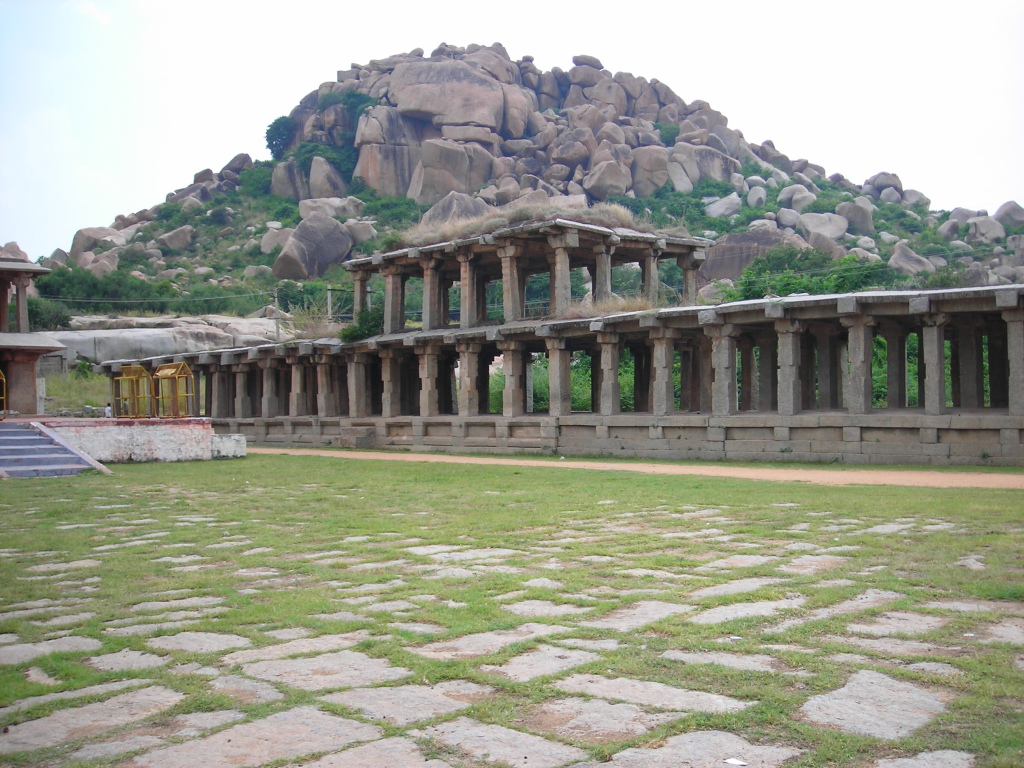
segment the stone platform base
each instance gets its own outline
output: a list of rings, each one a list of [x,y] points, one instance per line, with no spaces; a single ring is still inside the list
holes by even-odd
[[[120,463],[166,461],[189,461],[244,457],[246,453],[246,441],[243,435],[215,432],[210,419],[202,418],[170,419],[36,419],[74,448],[103,463]]]
[[[324,446],[452,452],[497,453],[557,453],[561,455],[617,456],[677,460],[800,461],[883,464],[1024,466],[1024,418],[1004,413],[963,412],[936,416],[909,409],[857,416],[838,412],[817,412],[792,416],[736,414],[725,418],[692,413],[658,417],[643,413],[608,416],[582,414],[559,418],[537,415],[506,419],[500,416],[460,417],[456,416],[372,418],[282,417],[271,419],[214,419],[217,432],[240,433],[253,445]]]

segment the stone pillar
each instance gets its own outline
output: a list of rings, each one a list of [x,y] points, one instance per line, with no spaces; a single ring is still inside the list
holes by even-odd
[[[6,280],[0,279],[0,333],[4,333],[8,332],[9,320],[9,296],[11,284]]]
[[[1008,388],[1009,414],[1017,416],[1024,416],[1024,309],[1011,309],[1003,312],[1002,317],[1006,324],[1006,342],[1008,365]]]
[[[299,358],[289,359],[291,379],[291,386],[289,396],[289,416],[295,417],[308,415],[306,395],[306,377],[305,366]]]
[[[924,317],[920,341],[926,368],[924,387],[924,406],[926,414],[937,415],[946,412],[945,349],[945,329],[947,318],[944,314],[935,314]]]
[[[381,271],[385,278],[385,307],[383,329],[384,334],[397,333],[404,329],[405,323],[404,289],[406,277],[396,265],[384,266]]]
[[[503,355],[503,369],[505,380],[503,396],[503,414],[507,419],[522,416],[526,411],[526,365],[525,360],[527,355],[523,342],[504,341],[497,344]]]
[[[483,317],[480,312],[481,300],[480,295],[482,287],[478,275],[478,267],[475,254],[469,251],[460,251],[457,255],[460,266],[460,328],[466,329],[478,326],[482,322]]]
[[[696,340],[695,349],[698,354],[695,360],[697,366],[698,380],[698,410],[703,413],[711,413],[713,408],[713,388],[715,373],[712,363],[712,340],[707,336],[703,334]]]
[[[571,302],[571,288],[570,263],[568,249],[563,247],[556,247],[553,254],[549,258],[550,269],[549,296],[549,314],[555,318],[564,317],[568,312]]]
[[[672,414],[676,409],[673,372],[677,334],[669,329],[661,328],[652,328],[651,336],[652,342],[652,393],[651,412],[656,416],[666,416]]]
[[[401,379],[400,360],[395,349],[386,348],[378,350],[381,362],[383,387],[382,402],[382,416],[387,418],[401,415]]]
[[[801,341],[804,327],[801,322],[789,320],[776,320],[775,329],[778,335],[778,414],[783,415],[793,415],[801,411],[803,398],[801,368]]]
[[[840,388],[837,346],[837,339],[831,331],[815,334],[817,357],[818,408],[822,410],[829,410],[838,408],[838,393]]]
[[[757,342],[758,356],[758,391],[757,410],[764,412],[778,410],[778,358],[777,337],[760,337]]]
[[[361,271],[357,271],[353,273],[353,317],[363,312],[368,308],[367,303],[368,296],[367,289],[368,273]]]
[[[980,328],[974,323],[966,320],[957,330],[959,361],[960,393],[960,408],[981,408],[984,404],[982,342]]]
[[[316,367],[317,385],[317,415],[323,417],[339,416],[339,399],[335,384],[334,366],[324,357],[320,357],[317,361]]]
[[[248,383],[249,373],[248,366],[234,366],[234,373],[235,395],[234,413],[237,418],[251,418],[253,414],[252,401],[249,392]]]
[[[712,413],[716,416],[725,416],[737,413],[736,350],[736,327],[730,324],[704,326],[704,333],[712,339],[711,361],[714,372],[714,379],[712,387]]]
[[[441,260],[433,258],[422,258],[419,263],[423,270],[422,323],[422,330],[433,330],[442,327],[441,319],[443,303],[442,301],[439,268]]]
[[[571,382],[571,352],[568,348],[567,340],[563,338],[546,338],[546,345],[548,357],[549,397],[549,416],[569,416],[572,411]]]
[[[634,360],[634,412],[651,412],[651,385],[652,381],[651,370],[651,348],[645,343],[632,345],[629,348]]]
[[[853,414],[871,413],[873,398],[872,362],[873,358],[873,320],[865,316],[841,317],[842,324],[848,327],[847,349],[849,364],[849,386],[845,393],[846,409]]]
[[[480,379],[479,375],[481,344],[475,343],[459,342],[456,346],[459,356],[459,384],[458,411],[461,416],[478,416],[481,412],[481,402]]]
[[[13,283],[16,289],[17,317],[17,333],[30,333],[28,310],[28,289],[32,281],[28,276],[14,276]],[[0,332],[6,332],[6,327],[0,327]]]
[[[645,256],[640,260],[642,285],[642,296],[656,306],[658,301],[660,285],[660,280],[658,268],[658,260],[657,255],[651,255]]]
[[[277,379],[273,365],[271,360],[260,360],[259,365],[262,370],[263,387],[262,388],[263,393],[261,405],[261,413],[263,418],[273,418],[279,415],[279,406],[277,386]]]
[[[234,393],[233,381],[228,380],[229,373],[218,367],[212,369],[212,398],[211,409],[213,418],[226,418],[230,416],[233,403]]]
[[[680,288],[681,306],[695,306],[697,302],[697,278],[699,267],[705,262],[705,251],[697,251],[684,256],[678,256],[676,260],[679,267],[682,271],[682,284]]]
[[[753,339],[748,338],[737,339],[740,361],[740,375],[739,402],[738,407],[740,411],[748,411],[754,409],[755,397],[755,387],[757,379]]]
[[[356,418],[364,418],[371,415],[369,377],[369,362],[370,355],[366,353],[355,353],[349,361],[347,367],[347,380],[349,407],[350,416]]]
[[[516,246],[512,245],[497,249],[502,264],[503,301],[504,323],[522,320],[524,315],[524,300],[525,276],[521,270],[518,255],[520,249]]]
[[[419,362],[420,395],[419,402],[420,415],[425,417],[438,416],[440,412],[440,395],[438,387],[439,371],[439,348],[434,345],[425,345],[415,349]]]
[[[907,381],[906,377],[907,335],[901,328],[887,328],[882,331],[881,335],[886,344],[886,382],[887,386],[886,399],[886,407],[890,409],[905,408],[907,404]]]
[[[591,348],[589,352],[590,360],[591,383],[590,390],[590,413],[600,413],[602,379],[601,356],[600,346],[595,348]]]
[[[606,301],[612,297],[611,284],[612,256],[615,249],[615,245],[602,245],[595,247],[595,262],[592,274],[592,295],[595,303]]]
[[[990,403],[991,408],[1007,408],[1009,403],[1007,342],[1006,325],[1001,323],[987,327],[988,372]]]
[[[619,381],[620,353],[620,340],[618,334],[601,332],[597,334],[597,340],[600,345],[600,385],[599,410],[601,415],[613,415],[621,412],[621,401]]]

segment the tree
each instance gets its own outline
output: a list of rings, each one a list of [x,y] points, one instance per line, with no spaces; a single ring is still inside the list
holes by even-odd
[[[275,160],[280,159],[291,142],[295,131],[295,121],[290,116],[281,116],[276,119],[269,125],[265,135],[267,146]]]

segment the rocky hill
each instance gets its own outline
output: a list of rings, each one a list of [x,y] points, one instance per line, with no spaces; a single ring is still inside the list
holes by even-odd
[[[164,311],[175,298],[222,302],[202,312],[244,311],[266,303],[267,293],[285,281],[345,283],[339,264],[352,256],[446,235],[460,218],[462,231],[480,231],[551,210],[577,212],[605,201],[625,207],[630,227],[683,228],[715,240],[703,275],[709,280],[736,279],[753,259],[782,244],[826,254],[838,263],[876,265],[870,279],[879,286],[982,285],[1024,281],[1024,208],[1011,200],[992,213],[974,210],[932,211],[925,193],[904,187],[897,174],[883,171],[859,184],[806,159],[794,159],[767,141],[752,143],[705,100],[685,101],[665,83],[624,72],[610,73],[594,56],[573,56],[571,68],[540,71],[529,55],[514,61],[501,45],[460,47],[442,44],[427,57],[421,49],[350,67],[302,97],[292,111],[271,123],[266,138],[276,160],[256,163],[241,153],[219,170],[205,169],[159,204],[117,217],[110,226],[80,229],[67,251],[59,249],[43,262],[52,268],[79,267],[101,282],[119,274],[150,285],[138,295]],[[67,296],[91,288],[56,274],[39,282],[43,296]],[[295,303],[309,295],[292,286]],[[244,292],[253,296],[248,305],[238,299]],[[703,294],[712,301],[715,286]]]

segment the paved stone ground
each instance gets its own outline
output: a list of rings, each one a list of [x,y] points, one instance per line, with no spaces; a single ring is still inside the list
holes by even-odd
[[[869,737],[881,747],[835,764],[855,768],[973,768],[979,756],[955,749],[921,749],[941,737],[954,702],[987,674],[1024,688],[1024,603],[947,594],[890,578],[884,545],[895,536],[923,542],[963,530],[949,520],[852,518],[786,503],[775,509],[735,510],[669,503],[647,510],[607,498],[596,514],[567,511],[540,532],[482,541],[458,534],[438,543],[429,515],[399,530],[338,537],[306,550],[264,510],[233,521],[201,513],[202,504],[122,503],[99,497],[95,509],[75,523],[57,516],[37,524],[68,532],[86,530],[91,554],[0,549],[0,563],[15,562],[14,578],[32,584],[39,598],[0,602],[0,671],[27,693],[2,699],[0,754],[20,765],[156,767],[284,765],[318,768],[482,768],[486,766],[660,768],[776,767],[815,757],[815,740],[764,736],[781,718],[831,739]],[[147,579],[119,587],[116,600],[98,594],[116,558],[150,569]],[[948,567],[973,578],[985,572],[979,553],[957,553]],[[285,596],[274,621],[253,620],[250,606]],[[769,533],[751,534],[749,523],[778,514],[787,520]],[[208,594],[206,573],[230,579],[225,594]],[[654,551],[660,562],[635,562]],[[366,491],[345,488],[331,498]],[[413,513],[389,508],[397,520]]]

